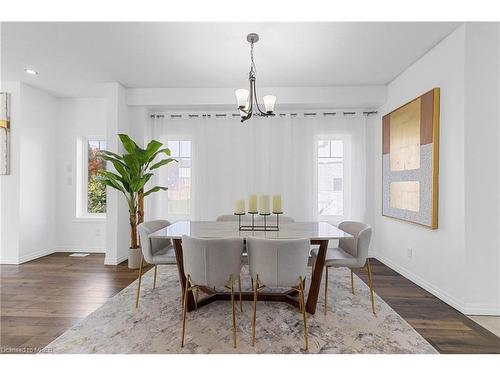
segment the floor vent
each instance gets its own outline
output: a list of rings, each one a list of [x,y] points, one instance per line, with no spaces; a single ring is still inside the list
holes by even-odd
[[[91,255],[88,253],[73,253],[68,256],[72,257],[85,257]]]

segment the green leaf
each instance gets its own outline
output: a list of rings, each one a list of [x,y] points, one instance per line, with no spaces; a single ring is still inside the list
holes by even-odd
[[[124,159],[126,165],[130,170],[130,176],[136,175],[139,176],[141,172],[140,169],[140,164],[138,159],[136,155],[132,154],[126,154],[124,155],[123,156],[123,161]]]
[[[166,159],[164,159],[154,164],[150,167],[150,170],[153,170],[158,168],[164,165],[168,164],[173,161],[177,161],[177,160],[170,158]]]
[[[168,190],[168,188],[166,187],[159,186],[155,186],[144,193],[144,197],[152,193],[157,192],[161,190]]]
[[[101,150],[98,152],[98,156],[100,156],[100,154],[103,154],[109,157],[111,157],[115,158],[119,160],[121,160],[123,159],[122,156],[119,155],[115,153],[105,150]]]
[[[122,142],[124,148],[127,152],[131,154],[135,154],[138,147],[137,145],[128,135],[124,134],[118,134],[119,137],[121,142]]]
[[[149,142],[144,153],[144,163],[151,161],[151,157],[156,154],[156,152],[160,149],[163,144],[161,142],[154,140],[153,140]]]

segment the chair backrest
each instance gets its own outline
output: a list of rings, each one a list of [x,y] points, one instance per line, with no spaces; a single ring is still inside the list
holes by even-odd
[[[238,221],[238,216],[233,214],[227,214],[225,215],[221,215],[216,218],[216,221],[220,222],[233,221]],[[288,216],[280,215],[279,222],[283,224],[295,222],[293,218]],[[276,217],[277,216],[273,215],[267,218],[267,222],[271,225],[275,225],[276,221]],[[242,216],[242,221],[247,222],[251,221],[251,215],[246,214]],[[255,215],[254,220],[259,223],[263,222],[263,217],[259,215]]]
[[[146,262],[151,263],[153,255],[158,251],[166,247],[171,243],[170,239],[153,239],[149,238],[149,235],[157,231],[170,225],[170,222],[166,220],[154,220],[152,221],[144,222],[138,225],[138,230],[142,252]]]
[[[339,247],[357,259],[363,266],[368,256],[369,245],[371,240],[372,228],[368,225],[360,222],[350,221],[345,221],[339,224],[339,229],[340,229],[350,234],[355,238],[347,239],[339,239]]]
[[[305,278],[307,270],[307,266],[310,248],[310,239],[291,239],[287,240],[265,239],[251,237],[247,239],[247,248],[250,273],[255,280],[258,274],[260,283],[269,287],[291,287],[299,285],[299,276]]]
[[[228,284],[231,273],[235,281],[240,273],[242,264],[243,238],[231,238],[213,239],[197,238],[183,235],[182,239],[184,272],[186,276],[190,276],[192,283],[209,287],[221,287]]]

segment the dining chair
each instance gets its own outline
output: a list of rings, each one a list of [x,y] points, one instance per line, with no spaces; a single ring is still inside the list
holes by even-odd
[[[197,238],[183,235],[182,239],[184,272],[187,280],[183,294],[183,310],[181,348],[184,347],[184,343],[187,317],[187,302],[188,292],[194,289],[196,293],[195,303],[197,303],[198,289],[203,286],[214,290],[218,287],[223,287],[230,290],[231,295],[233,334],[233,347],[237,348],[236,333],[236,324],[234,294],[234,282],[237,277],[240,303],[240,311],[242,311],[242,305],[241,282],[240,274],[242,266],[243,239],[239,238],[229,238],[213,239]]]
[[[136,300],[136,309],[139,305],[139,301],[143,266],[144,261],[149,264],[154,264],[154,273],[153,290],[156,286],[157,272],[157,265],[172,265],[176,264],[175,252],[170,239],[153,239],[149,238],[150,234],[155,232],[170,225],[170,222],[166,220],[154,220],[152,221],[144,222],[138,225],[138,230],[142,252],[138,278],[138,284]]]
[[[372,275],[371,271],[370,262],[368,256],[368,251],[371,238],[372,230],[370,226],[361,222],[349,221],[344,221],[337,226],[345,232],[353,236],[353,238],[340,239],[338,248],[328,248],[325,260],[325,285],[324,308],[324,314],[327,315],[328,278],[329,268],[334,267],[345,267],[350,269],[351,277],[351,293],[354,294],[354,286],[353,269],[366,269],[368,276],[372,312],[375,316]],[[314,265],[318,254],[319,249],[316,248],[311,251]]]
[[[252,279],[252,286],[254,295],[253,308],[252,345],[255,345],[256,337],[255,331],[256,325],[256,313],[258,296],[259,290],[264,287],[275,288],[281,288],[283,287],[295,289],[299,294],[299,307],[302,314],[304,329],[305,350],[308,350],[308,338],[304,290],[308,259],[310,239],[291,239],[283,240],[255,238],[251,237],[247,239],[247,247],[249,259],[249,268]]]

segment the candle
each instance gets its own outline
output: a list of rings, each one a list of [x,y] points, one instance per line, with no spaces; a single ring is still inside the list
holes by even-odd
[[[259,199],[259,214],[270,214],[270,199],[269,195],[261,195]]]
[[[242,199],[238,200],[237,200],[235,204],[235,209],[234,213],[237,214],[245,214],[245,201]]]
[[[248,210],[249,213],[257,213],[257,195],[253,194],[252,193],[249,197]]]
[[[273,213],[282,213],[281,195],[278,194],[273,196]]]

